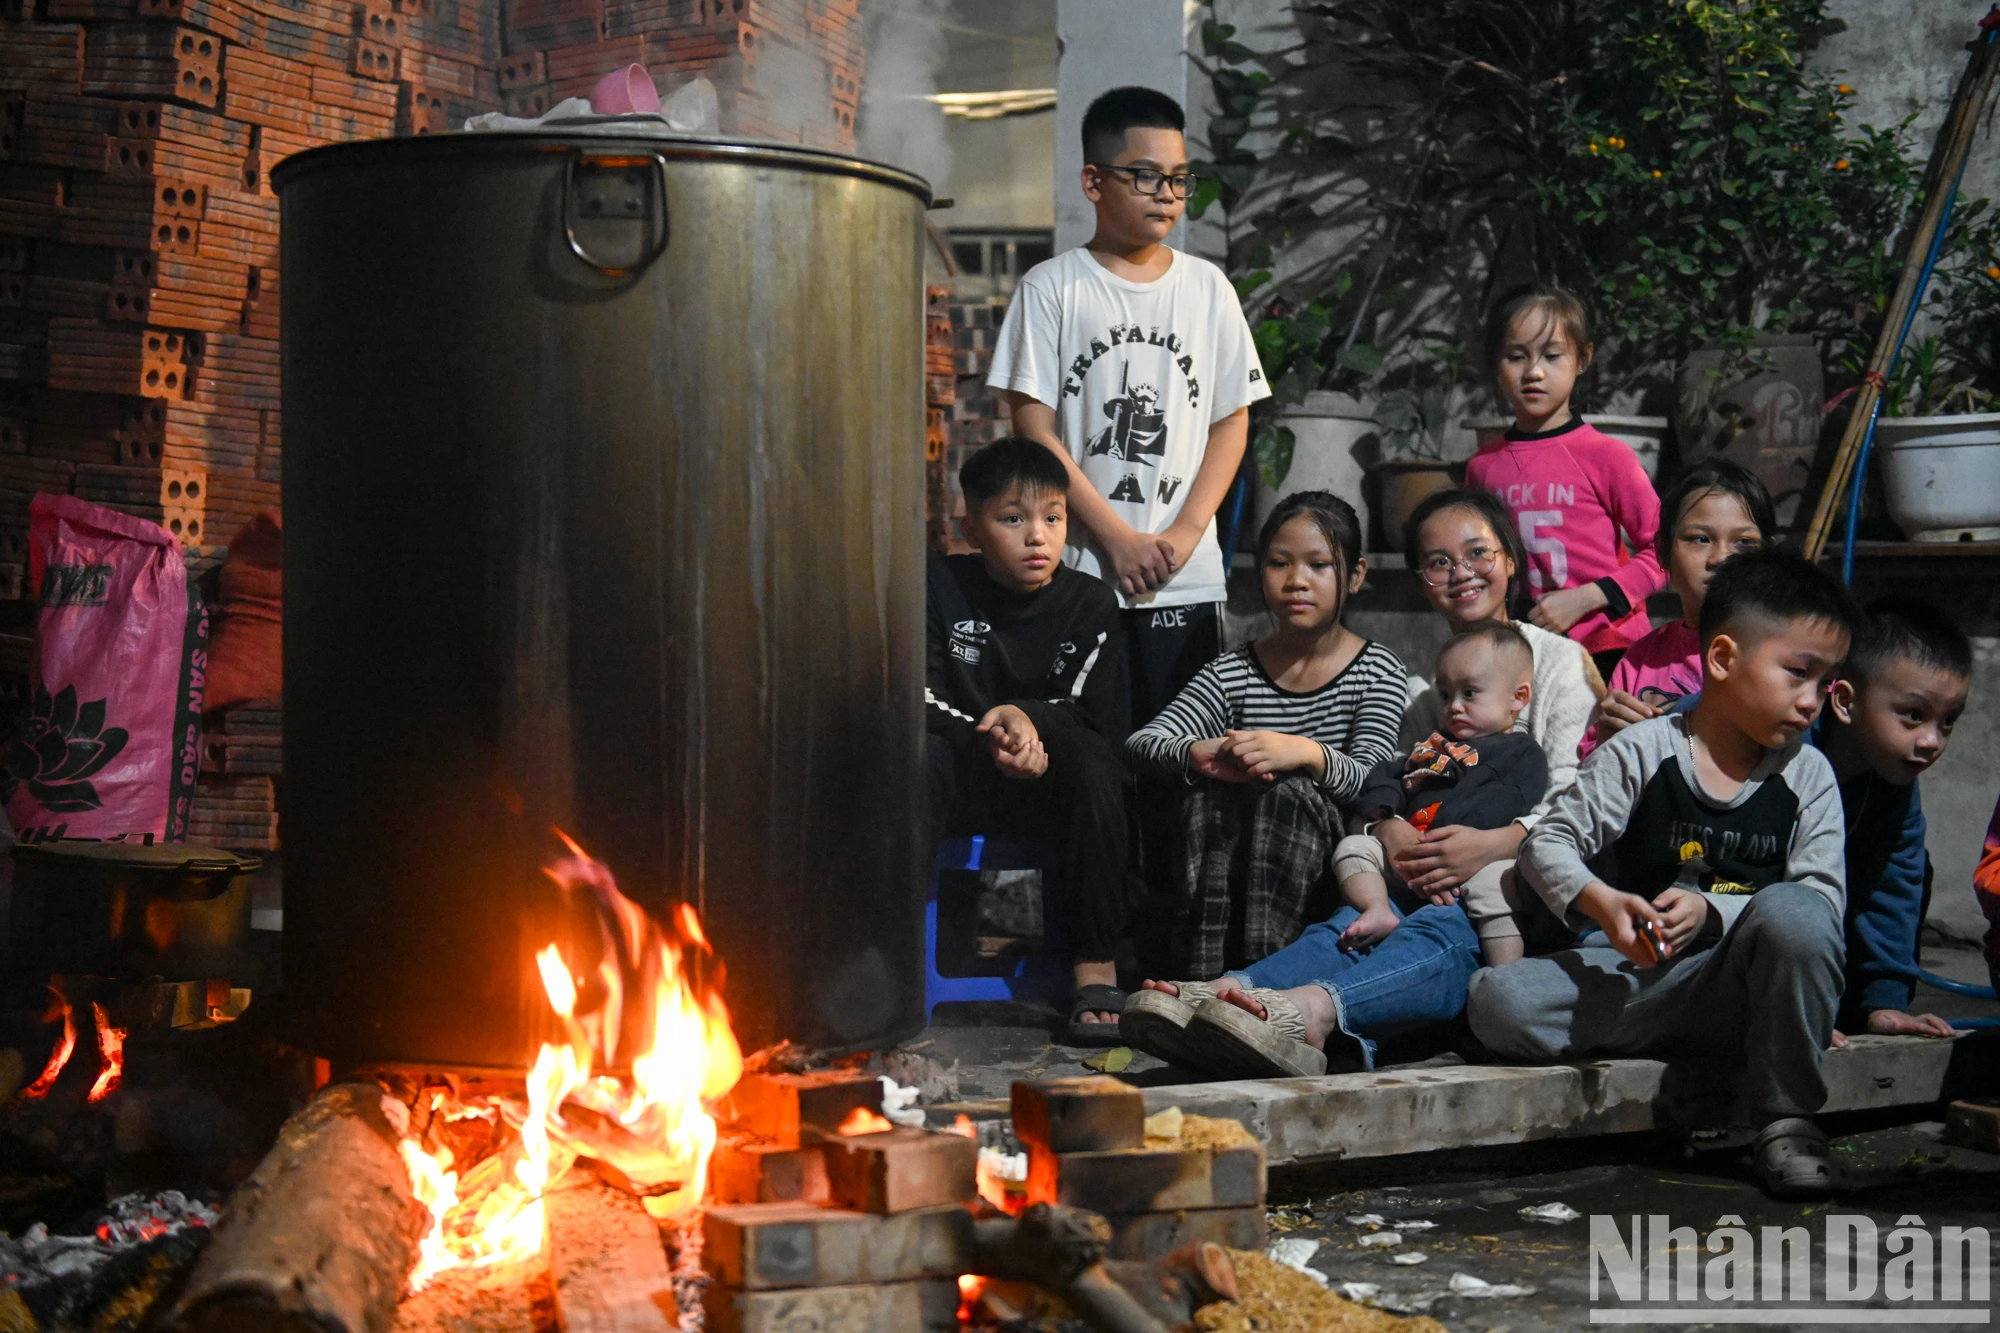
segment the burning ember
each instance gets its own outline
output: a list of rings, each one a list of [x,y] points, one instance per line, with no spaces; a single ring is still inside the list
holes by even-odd
[[[849,1137],[888,1132],[896,1126],[889,1119],[863,1106],[856,1106],[838,1127],[838,1134]]]
[[[432,1110],[449,1121],[494,1116],[517,1136],[503,1151],[485,1157],[460,1177],[449,1146],[429,1151],[412,1138],[399,1143],[416,1196],[434,1216],[409,1286],[418,1290],[445,1269],[527,1258],[540,1250],[545,1228],[542,1195],[580,1157],[590,1157],[622,1174],[645,1198],[647,1210],[660,1217],[700,1204],[717,1127],[707,1108],[729,1091],[742,1072],[742,1058],[721,994],[721,972],[692,906],[682,903],[668,932],[619,891],[609,870],[564,836],[570,854],[545,871],[565,892],[591,893],[604,940],[601,962],[580,975],[553,942],[535,956],[544,991],[567,1035],[542,1046],[527,1077],[527,1100],[461,1103],[443,1092],[433,1094]]]

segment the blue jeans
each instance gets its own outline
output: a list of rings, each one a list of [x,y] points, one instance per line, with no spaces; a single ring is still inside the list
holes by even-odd
[[[1373,1069],[1377,1038],[1390,1037],[1455,1019],[1464,1011],[1470,978],[1482,964],[1479,938],[1461,905],[1426,905],[1406,914],[1397,906],[1402,923],[1382,941],[1368,949],[1349,953],[1338,946],[1341,934],[1360,914],[1352,907],[1343,908],[1329,920],[1309,927],[1294,943],[1232,975],[1250,986],[1281,989],[1318,984],[1333,998],[1338,1034],[1346,1036],[1363,1069]],[[1330,1060],[1338,1060],[1340,1052],[1329,1049]]]

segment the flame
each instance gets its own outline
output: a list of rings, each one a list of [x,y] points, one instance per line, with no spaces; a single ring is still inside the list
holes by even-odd
[[[55,995],[63,1025],[63,1032],[42,1073],[35,1082],[22,1091],[20,1095],[24,1100],[36,1100],[45,1096],[51,1089],[72,1055],[76,1044],[76,1034],[72,1010],[67,1000],[51,986],[51,994]]]
[[[856,1106],[838,1127],[837,1133],[842,1136],[859,1136],[887,1132],[894,1128],[893,1123],[885,1117],[870,1110],[864,1106]]]
[[[600,1161],[644,1191],[647,1211],[659,1218],[701,1203],[717,1127],[707,1108],[726,1094],[742,1074],[742,1056],[720,993],[720,971],[693,907],[679,904],[669,933],[619,891],[609,870],[561,834],[570,854],[545,871],[564,892],[589,891],[598,909],[603,955],[595,969],[579,974],[554,942],[534,956],[545,995],[566,1036],[541,1047],[526,1080],[526,1105],[500,1103],[500,1120],[517,1135],[503,1150],[458,1173],[450,1148],[428,1149],[412,1138],[399,1144],[417,1198],[433,1215],[410,1285],[416,1291],[445,1269],[529,1258],[541,1250],[545,1227],[542,1196],[582,1155]],[[487,1111],[440,1095],[432,1100],[433,1119],[464,1120]]]
[[[985,1277],[968,1273],[959,1275],[956,1282],[961,1297],[957,1318],[962,1325],[973,1322],[981,1299],[986,1289],[987,1281]]]
[[[101,1060],[100,1072],[88,1095],[88,1102],[99,1102],[117,1089],[121,1081],[124,1061],[123,1052],[126,1030],[113,1027],[101,1005],[93,1003],[92,1008],[96,1026],[97,1039]]]

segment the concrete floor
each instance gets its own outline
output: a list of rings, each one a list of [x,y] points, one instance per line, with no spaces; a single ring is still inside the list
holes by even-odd
[[[1309,1264],[1335,1283],[1367,1283],[1381,1288],[1372,1301],[1384,1308],[1432,1315],[1453,1330],[1520,1333],[1593,1327],[1588,1291],[1590,1216],[1612,1216],[1629,1242],[1633,1214],[1662,1215],[1704,1237],[1726,1215],[1751,1228],[1804,1225],[1812,1236],[1818,1274],[1828,1214],[1867,1216],[1885,1236],[1903,1217],[1920,1216],[1927,1227],[1984,1226],[2000,1241],[2000,1156],[1945,1146],[1934,1108],[1828,1118],[1843,1192],[1831,1207],[1773,1203],[1757,1187],[1742,1151],[1692,1152],[1664,1135],[1636,1134],[1272,1170],[1271,1238],[1319,1241]],[[904,1082],[922,1080],[932,1109],[998,1118],[1013,1080],[1093,1073],[1084,1060],[1099,1053],[1051,1043],[1057,1017],[1052,1005],[942,1006],[931,1028],[898,1057]],[[1931,947],[1923,960],[1931,971],[1965,981],[1985,981],[1984,963],[1974,950]],[[1148,1087],[1183,1082],[1185,1075],[1134,1051],[1122,1077]],[[1921,991],[1913,1008],[1955,1016],[1997,1012],[1993,1004]],[[1531,1287],[1532,1295],[1469,1298],[1450,1289],[1460,1273],[1491,1283]],[[1435,1222],[1432,1228],[1402,1231],[1400,1244],[1364,1246],[1361,1239],[1403,1220]],[[1520,1208],[1564,1203],[1580,1217],[1554,1225],[1523,1219]],[[1694,1327],[1718,1321],[1691,1307],[1684,1322],[1671,1308],[1654,1326]],[[1346,1223],[1344,1219],[1379,1213],[1384,1227]],[[1890,1327],[1902,1322],[1878,1293],[1876,1303]],[[1398,1265],[1394,1255],[1424,1253],[1422,1263]],[[1613,1303],[1606,1284],[1599,1316]],[[1821,1328],[1810,1319],[1786,1327]]]

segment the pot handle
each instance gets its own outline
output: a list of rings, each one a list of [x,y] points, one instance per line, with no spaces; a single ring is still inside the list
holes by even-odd
[[[570,249],[580,261],[608,277],[623,278],[643,270],[663,253],[670,237],[667,217],[666,160],[663,154],[601,154],[575,150],[568,155],[565,167],[562,208],[564,233]],[[657,234],[651,237],[636,262],[622,266],[607,264],[592,256],[576,233],[579,203],[576,178],[580,167],[628,170],[635,167],[651,167],[650,193],[657,206]],[[593,197],[582,205],[585,213],[595,219],[618,215],[605,213],[606,201],[601,197]],[[637,196],[612,201],[625,205],[619,212],[635,212],[643,206]]]

